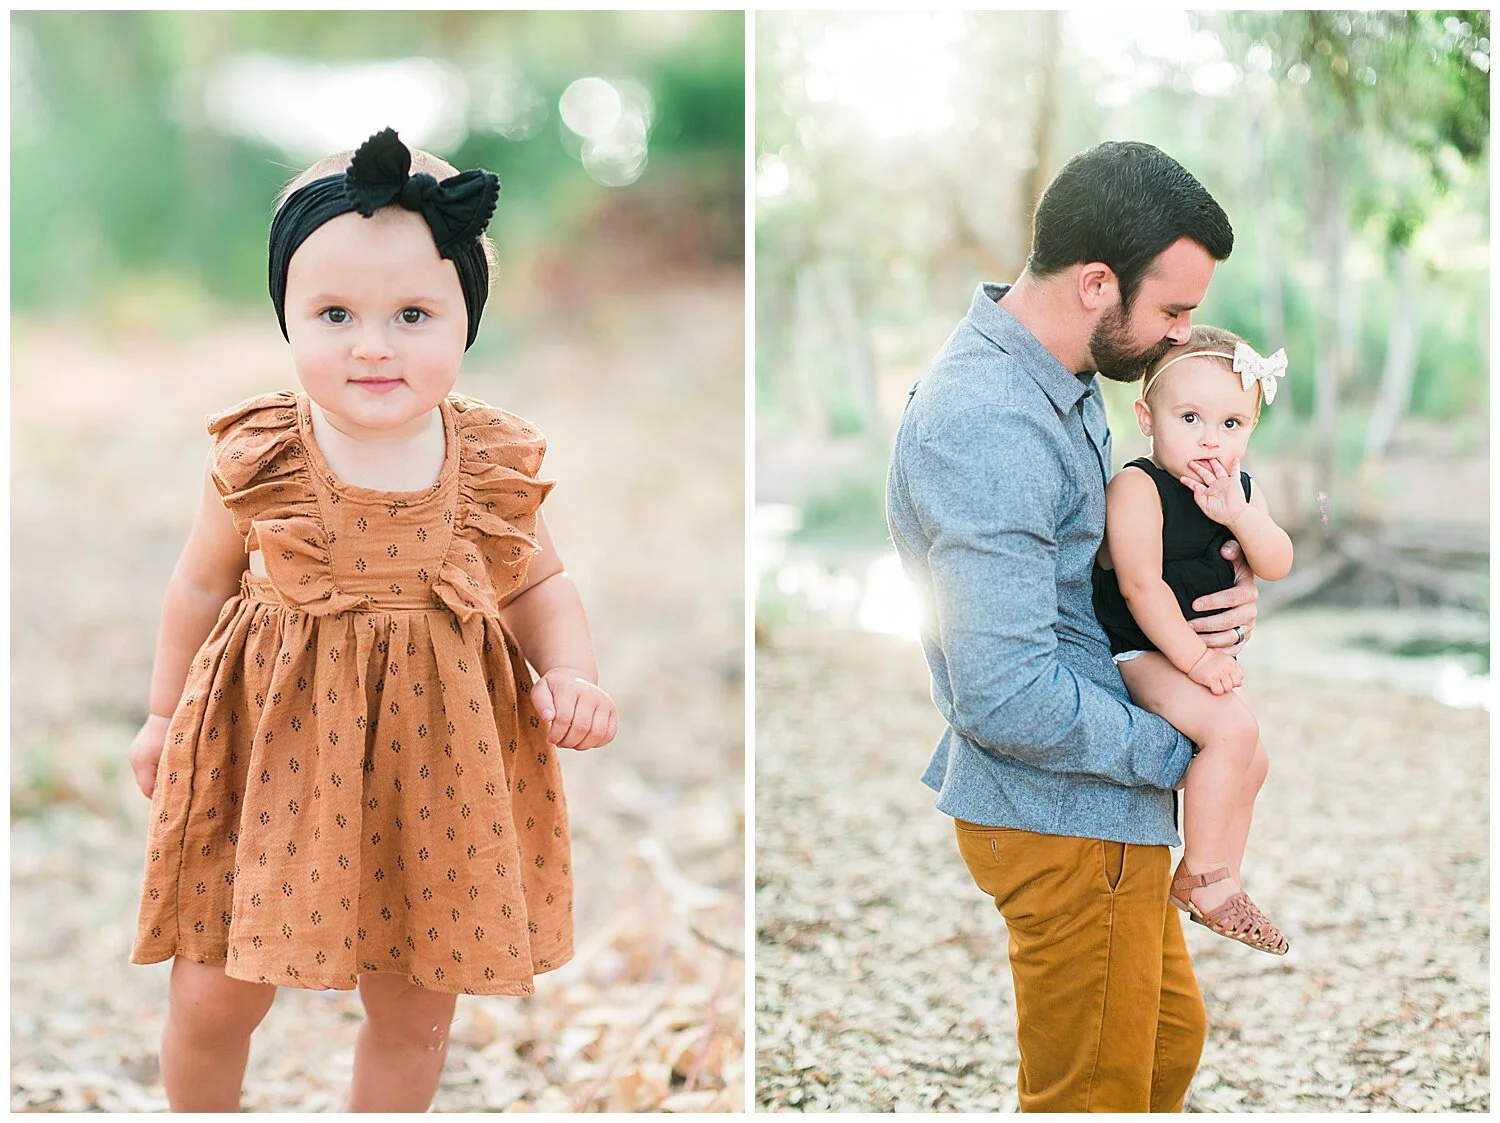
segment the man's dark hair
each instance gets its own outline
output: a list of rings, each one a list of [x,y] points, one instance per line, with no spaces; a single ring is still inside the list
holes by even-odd
[[[1109,265],[1118,278],[1123,309],[1128,311],[1145,271],[1157,255],[1182,236],[1202,246],[1217,262],[1227,259],[1233,247],[1233,230],[1222,208],[1191,174],[1158,148],[1143,142],[1104,142],[1073,157],[1046,188],[1036,208],[1028,270],[1039,277],[1053,274],[1070,265],[1097,261]]]

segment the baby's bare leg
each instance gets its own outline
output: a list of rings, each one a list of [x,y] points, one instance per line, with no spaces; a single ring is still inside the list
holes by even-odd
[[[411,984],[402,976],[369,972],[359,975],[359,987],[367,1018],[357,1038],[352,1085],[348,1111],[427,1112],[436,1091],[446,1057],[449,1030],[456,1004],[456,995],[437,992]]]
[[[1268,775],[1268,755],[1263,743],[1258,742],[1249,767],[1242,781],[1241,789],[1230,824],[1229,839],[1229,859],[1231,871],[1236,882],[1242,884],[1241,866],[1250,830],[1255,801]]]
[[[1188,678],[1158,652],[1148,652],[1119,666],[1134,702],[1161,716],[1201,747],[1188,770],[1184,792],[1184,860],[1190,873],[1203,873],[1231,865],[1231,837],[1246,777],[1259,742],[1258,725],[1248,705],[1233,691],[1219,696]],[[1240,888],[1236,879],[1227,879],[1193,890],[1192,897],[1199,906],[1210,912]],[[1243,826],[1248,834],[1249,816],[1245,814]]]
[[[200,964],[178,957],[174,959],[169,987],[168,1013],[162,1036],[161,1059],[162,1078],[172,1112],[238,1112],[251,1035],[273,1003],[276,987],[228,978],[222,966]]]

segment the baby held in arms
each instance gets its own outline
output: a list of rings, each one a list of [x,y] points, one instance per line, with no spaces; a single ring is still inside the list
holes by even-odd
[[[1220,550],[1233,537],[1256,578],[1275,581],[1287,575],[1293,560],[1292,541],[1270,516],[1264,494],[1239,467],[1263,406],[1271,403],[1286,366],[1284,352],[1263,359],[1236,334],[1201,324],[1146,375],[1136,410],[1142,432],[1151,440],[1151,455],[1130,462],[1111,480],[1106,493],[1106,535],[1094,571],[1095,608],[1127,688],[1135,703],[1165,718],[1200,747],[1184,780],[1184,854],[1172,881],[1172,902],[1210,930],[1272,954],[1286,954],[1288,942],[1241,888],[1241,867],[1256,797],[1267,776],[1268,760],[1254,713],[1238,691],[1244,675],[1234,654],[1209,648],[1189,624],[1193,600],[1233,585],[1233,569]]]

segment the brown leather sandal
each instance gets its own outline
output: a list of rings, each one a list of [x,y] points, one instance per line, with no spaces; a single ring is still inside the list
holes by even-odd
[[[1228,878],[1231,874],[1226,866],[1201,874],[1184,873],[1185,858],[1174,874],[1169,895],[1170,904],[1188,913],[1190,918],[1218,934],[1271,954],[1284,955],[1289,949],[1289,943],[1242,889],[1210,913],[1206,913],[1192,901],[1188,891]]]

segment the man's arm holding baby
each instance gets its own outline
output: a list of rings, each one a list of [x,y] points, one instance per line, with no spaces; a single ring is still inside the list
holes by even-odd
[[[1179,779],[1191,755],[1191,744],[1162,719],[1130,704],[1065,664],[1058,656],[1058,509],[1064,489],[1063,448],[1043,421],[1019,410],[986,403],[951,418],[920,441],[920,454],[908,467],[906,482],[912,505],[926,532],[940,645],[947,660],[953,713],[944,715],[958,732],[989,752],[1051,771],[1093,775],[1127,786],[1171,787]]]

